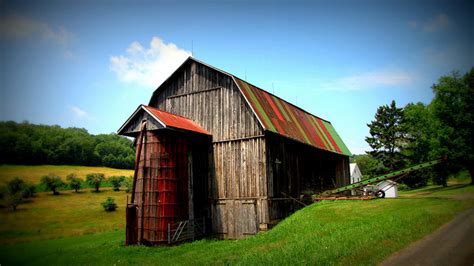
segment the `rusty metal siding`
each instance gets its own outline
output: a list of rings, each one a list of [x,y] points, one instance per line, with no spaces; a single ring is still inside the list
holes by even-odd
[[[174,224],[179,221],[188,219],[188,142],[186,138],[178,136],[174,133],[160,132],[156,134],[153,132],[147,132],[142,154],[140,156],[140,166],[136,182],[135,197],[134,205],[137,206],[137,221],[138,238],[145,242],[156,244],[167,242],[167,236],[168,224]]]

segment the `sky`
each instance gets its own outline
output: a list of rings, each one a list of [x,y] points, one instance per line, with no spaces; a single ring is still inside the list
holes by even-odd
[[[394,99],[400,108],[411,102],[429,103],[433,97],[431,86],[442,76],[457,71],[464,73],[474,66],[474,1],[337,1],[94,1],[90,0],[78,1],[0,1],[0,120],[28,121],[34,123],[86,128],[91,134],[114,133],[140,104],[147,104],[153,92],[189,55],[241,78],[331,122],[352,153],[360,154],[371,149],[364,140],[369,134],[367,124],[372,121],[378,106],[388,104]]]

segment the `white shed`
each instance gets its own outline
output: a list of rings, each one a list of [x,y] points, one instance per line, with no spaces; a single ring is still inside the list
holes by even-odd
[[[398,183],[395,182],[391,180],[386,180],[379,182],[377,185],[378,188],[383,190],[385,193],[385,197],[388,198],[397,198],[398,196]]]
[[[357,164],[355,163],[351,163],[350,166],[350,178],[351,184],[359,182],[362,180],[362,174]]]
[[[350,180],[351,184],[359,182],[362,180],[362,174],[357,164],[355,163],[351,163],[350,166]],[[353,189],[351,192],[352,195],[356,195],[356,193]]]

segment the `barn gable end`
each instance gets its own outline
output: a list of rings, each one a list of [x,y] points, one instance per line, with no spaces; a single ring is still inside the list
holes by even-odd
[[[237,86],[234,82],[231,75],[198,61],[190,57],[153,93],[149,105],[159,109],[186,117],[197,123],[212,134],[214,142],[219,141],[225,141],[262,135],[263,129]]]

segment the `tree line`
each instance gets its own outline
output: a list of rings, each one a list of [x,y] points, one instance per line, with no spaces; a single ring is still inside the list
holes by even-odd
[[[103,166],[126,169],[132,169],[134,165],[134,150],[132,141],[124,137],[113,134],[103,134],[95,135],[89,134],[87,130],[82,128],[62,128],[59,126],[37,125],[26,122],[19,123],[11,121],[0,122],[0,164],[19,164],[34,165],[39,164]]]
[[[467,170],[471,177],[471,184],[474,184],[474,144],[473,140],[474,132],[474,67],[468,72],[461,76],[457,71],[448,76],[443,76],[432,87],[435,96],[430,103],[426,105],[422,103],[410,103],[402,108],[397,107],[395,101],[388,105],[380,106],[377,110],[373,121],[368,124],[370,135],[365,138],[372,150],[363,155],[357,155],[353,158],[358,164],[362,173],[367,177],[371,177],[407,167],[444,156],[448,158],[447,163],[413,173],[401,180],[410,187],[418,187],[426,185],[430,178],[434,184],[447,186],[447,177],[451,174],[457,174],[461,171]]]

